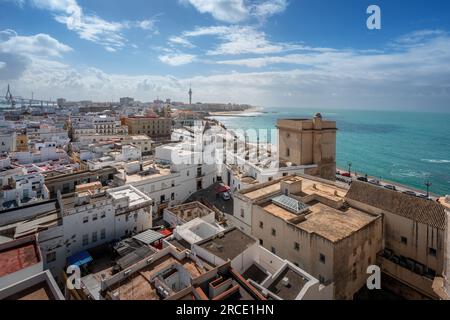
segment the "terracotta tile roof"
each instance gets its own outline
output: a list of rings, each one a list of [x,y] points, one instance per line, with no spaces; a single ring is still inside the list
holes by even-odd
[[[347,199],[354,200],[382,210],[393,213],[418,222],[429,225],[436,228],[444,230],[446,225],[446,214],[443,206],[436,202],[416,197],[414,197],[367,183],[358,181],[354,181],[351,186],[346,196]]]

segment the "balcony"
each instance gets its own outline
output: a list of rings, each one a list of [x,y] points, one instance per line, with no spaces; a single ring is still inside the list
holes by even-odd
[[[388,275],[414,289],[420,293],[434,299],[438,299],[432,288],[433,283],[433,279],[430,275],[423,272],[418,272],[418,269],[414,267],[410,268],[405,264],[401,265],[399,260],[393,258],[397,256],[393,256],[389,257],[389,256],[385,254],[379,254],[377,258],[378,264],[381,268],[382,272]]]

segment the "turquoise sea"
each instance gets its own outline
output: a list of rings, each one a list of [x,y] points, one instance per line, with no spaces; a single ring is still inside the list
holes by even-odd
[[[337,166],[341,168],[348,168],[347,163],[352,162],[352,171],[407,185],[417,189],[426,190],[424,183],[428,180],[433,183],[429,191],[436,194],[450,194],[450,113],[379,111],[333,110],[312,110],[294,108],[264,108],[262,113],[250,113],[245,116],[218,116],[214,117],[230,129],[274,129],[278,118],[310,118],[318,111],[322,113],[323,118],[336,120],[338,129],[337,140]]]

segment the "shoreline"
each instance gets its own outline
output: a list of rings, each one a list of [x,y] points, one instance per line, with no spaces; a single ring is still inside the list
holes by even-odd
[[[262,108],[258,108],[256,107],[254,108],[250,108],[246,110],[242,111],[225,111],[209,112],[209,117],[220,116],[240,116],[244,117],[245,116],[250,116],[247,114],[254,114],[252,113],[261,114],[267,113],[262,111]]]
[[[396,191],[401,192],[404,190],[400,190],[403,189],[413,191],[419,194],[425,194],[426,190],[413,186],[394,181],[391,180],[378,177],[369,175],[367,175],[368,180],[369,179],[374,179],[379,181],[383,183],[392,185],[400,189]],[[364,177],[364,175],[358,172],[352,171],[352,176],[359,177]],[[340,172],[348,172],[348,169],[344,169],[337,166],[336,165],[336,170]],[[439,197],[439,195],[430,191],[429,193],[430,197]]]

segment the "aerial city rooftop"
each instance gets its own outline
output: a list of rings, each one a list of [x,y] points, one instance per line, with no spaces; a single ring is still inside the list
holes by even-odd
[[[192,104],[193,89],[189,88],[189,104],[158,99],[146,104],[125,96],[118,103],[71,102],[59,98],[57,102],[15,100],[13,96],[7,96],[10,105],[0,111],[0,299],[80,300],[263,300],[356,299],[367,296],[367,269],[374,264],[381,268],[384,290],[394,296],[411,299],[449,299],[450,246],[446,236],[449,232],[450,197],[445,195],[419,195],[405,186],[390,187],[387,183],[336,171],[336,134],[340,123],[323,118],[320,113],[312,114],[310,119],[281,119],[277,120],[278,140],[276,144],[249,141],[210,116],[216,111],[222,114],[247,111],[252,106],[227,104]],[[68,287],[66,271],[69,266],[81,267],[80,286]]]

